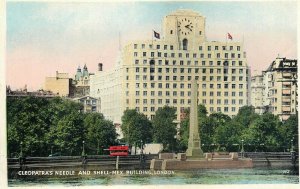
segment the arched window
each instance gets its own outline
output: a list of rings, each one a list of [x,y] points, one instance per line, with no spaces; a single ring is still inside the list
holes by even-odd
[[[183,45],[183,50],[187,50],[188,44],[188,40],[187,39],[183,39],[183,43],[182,41]]]

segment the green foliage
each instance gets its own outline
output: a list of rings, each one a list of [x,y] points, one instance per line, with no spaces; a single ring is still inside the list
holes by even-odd
[[[113,124],[111,121],[105,120],[103,115],[98,113],[87,113],[85,116],[84,121],[84,125],[86,129],[86,137],[85,135],[87,147],[86,150],[89,154],[102,154],[104,153],[103,149],[116,144],[117,135]]]
[[[101,140],[105,140],[110,141],[115,140],[116,136],[112,123],[105,120],[101,114],[94,115],[102,121],[99,127],[103,129],[95,129],[93,135],[88,135],[87,132],[93,130],[89,127],[97,127],[98,122],[94,122],[90,121],[84,122],[84,118],[90,117],[80,112],[82,105],[78,103],[60,98],[47,99],[45,98],[27,97],[21,98],[9,97],[7,100],[7,121],[8,155],[11,157],[19,157],[21,150],[21,142],[22,144],[22,151],[24,156],[47,156],[51,153],[59,152],[63,155],[80,155],[82,150],[82,140],[91,141],[96,137],[94,135],[101,137]],[[111,134],[102,134],[107,132]],[[104,139],[106,137],[109,139]]]
[[[144,144],[152,141],[152,125],[151,123],[145,115],[141,113],[139,113],[135,110],[125,110],[123,115],[122,118],[122,126],[121,128],[124,135],[125,141],[130,145],[140,144],[142,140]]]
[[[244,140],[244,149],[247,151],[282,151],[290,149],[292,141],[295,148],[299,147],[295,144],[298,144],[298,120],[297,116],[291,116],[286,122],[282,123],[277,116],[268,113],[261,115],[256,114],[253,107],[249,106],[245,106],[240,109],[238,114],[232,119],[227,115],[220,113],[212,113],[208,117],[204,105],[198,105],[198,115],[202,148],[204,152],[223,150],[230,151],[241,151],[241,141]],[[187,147],[189,131],[189,114],[185,119],[181,121],[180,136],[180,144],[182,151],[185,151]]]
[[[238,113],[236,117],[233,119],[242,125],[246,128],[248,128],[252,122],[259,118],[259,115],[255,113],[255,110],[253,106],[244,106],[240,108]]]
[[[156,112],[153,121],[152,119],[153,127],[153,138],[154,142],[158,143],[162,143],[165,151],[171,151],[174,149],[176,140],[174,137],[175,137],[177,133],[177,129],[176,128],[177,124],[173,122],[176,120],[176,110],[174,107],[164,106],[163,108],[159,108]]]
[[[292,142],[296,149],[298,149],[298,139],[299,141],[298,134],[299,133],[298,126],[298,116],[296,115],[291,115],[288,120],[285,121],[280,129],[282,134],[283,134],[284,141],[285,141],[283,145],[284,145],[286,149],[288,149],[292,146],[291,145]]]

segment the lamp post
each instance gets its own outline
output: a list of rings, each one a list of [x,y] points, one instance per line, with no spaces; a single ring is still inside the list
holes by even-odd
[[[244,140],[243,139],[241,140],[242,144],[241,153],[243,159],[244,157]]]
[[[141,139],[141,154],[143,154],[143,141]]]
[[[293,143],[293,139],[291,139],[291,150],[289,151],[293,152],[294,150]]]
[[[84,147],[85,141],[83,139],[82,143],[83,145],[82,156],[85,156],[85,145]]]
[[[20,143],[21,146],[20,157],[23,157],[23,142]]]

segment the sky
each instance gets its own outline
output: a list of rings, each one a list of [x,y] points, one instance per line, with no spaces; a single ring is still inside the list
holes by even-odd
[[[188,2],[105,2],[76,3],[48,2],[7,2],[6,6],[6,20],[7,24],[6,39],[6,84],[10,85],[12,89],[19,89],[26,85],[29,90],[42,89],[46,76],[55,76],[56,71],[69,73],[70,78],[74,75],[78,66],[82,67],[86,64],[90,72],[96,72],[98,63],[103,63],[105,71],[112,68],[118,56],[119,45],[123,46],[131,40],[152,40],[152,30],[160,32],[162,36],[162,18],[177,9],[191,9],[206,17],[206,33],[208,41],[225,41],[227,32],[231,34],[234,41],[244,41],[244,46],[247,53],[247,60],[252,72],[264,70],[277,56],[297,59],[297,3],[292,1],[286,2]]]

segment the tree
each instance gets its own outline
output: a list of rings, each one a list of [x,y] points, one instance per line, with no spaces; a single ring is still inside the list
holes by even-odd
[[[177,124],[173,122],[176,120],[176,110],[174,107],[164,106],[163,108],[159,108],[156,112],[153,121],[152,119],[153,127],[153,140],[158,143],[162,143],[163,144],[164,150],[174,150],[174,146],[176,141],[175,137],[177,133],[177,129],[176,128]]]
[[[217,127],[215,132],[214,139],[215,143],[220,144],[221,144],[221,146],[225,147],[226,151],[238,151],[238,148],[241,141],[241,135],[243,134],[244,128],[242,125],[237,122],[232,120],[225,123],[225,124],[218,127]]]
[[[253,122],[260,117],[259,115],[255,113],[255,110],[253,106],[244,106],[240,108],[237,115],[235,116],[234,120],[242,125],[246,128],[248,128],[252,122]]]
[[[291,142],[293,142],[293,144],[297,149],[298,143],[298,132],[299,134],[298,128],[299,130],[298,123],[298,116],[296,115],[291,115],[282,125],[280,129],[280,130],[282,137],[283,147],[284,145],[285,149],[290,149],[291,147]]]
[[[280,128],[282,123],[280,122],[279,117],[274,115],[270,113],[266,113],[262,115],[251,124],[249,128],[245,130],[243,137],[242,137],[246,143],[254,145],[258,149],[266,151],[275,151],[280,150],[282,145],[281,142]],[[255,149],[251,149],[249,150],[253,150]]]
[[[7,118],[8,154],[14,156],[18,156],[21,150],[21,142],[24,156],[32,156],[34,155],[39,156],[43,156],[47,152],[46,144],[45,135],[49,130],[49,126],[47,120],[50,117],[47,113],[47,107],[49,103],[46,99],[40,98],[28,97],[23,98],[7,98]]]
[[[61,154],[70,155],[80,155],[82,151],[82,143],[84,140],[84,133],[85,133],[82,116],[79,112],[75,112],[63,117],[58,123],[57,127],[54,131],[55,138],[54,141],[55,146],[56,146],[60,149],[61,153]]]
[[[107,120],[105,120],[103,115],[98,113],[88,113],[85,115],[84,122],[84,126],[86,131],[85,141],[86,139],[87,152],[92,153],[99,154],[100,152],[100,147],[102,146],[101,150],[103,150],[103,147],[108,147],[115,144],[116,143],[117,135],[115,128],[112,122]]]
[[[131,145],[140,144],[141,140],[144,143],[151,142],[152,140],[152,125],[151,123],[145,115],[141,113],[139,113],[135,110],[133,109],[131,110],[125,110],[123,115],[122,118],[122,124],[121,128],[124,135],[124,137],[128,144]]]

